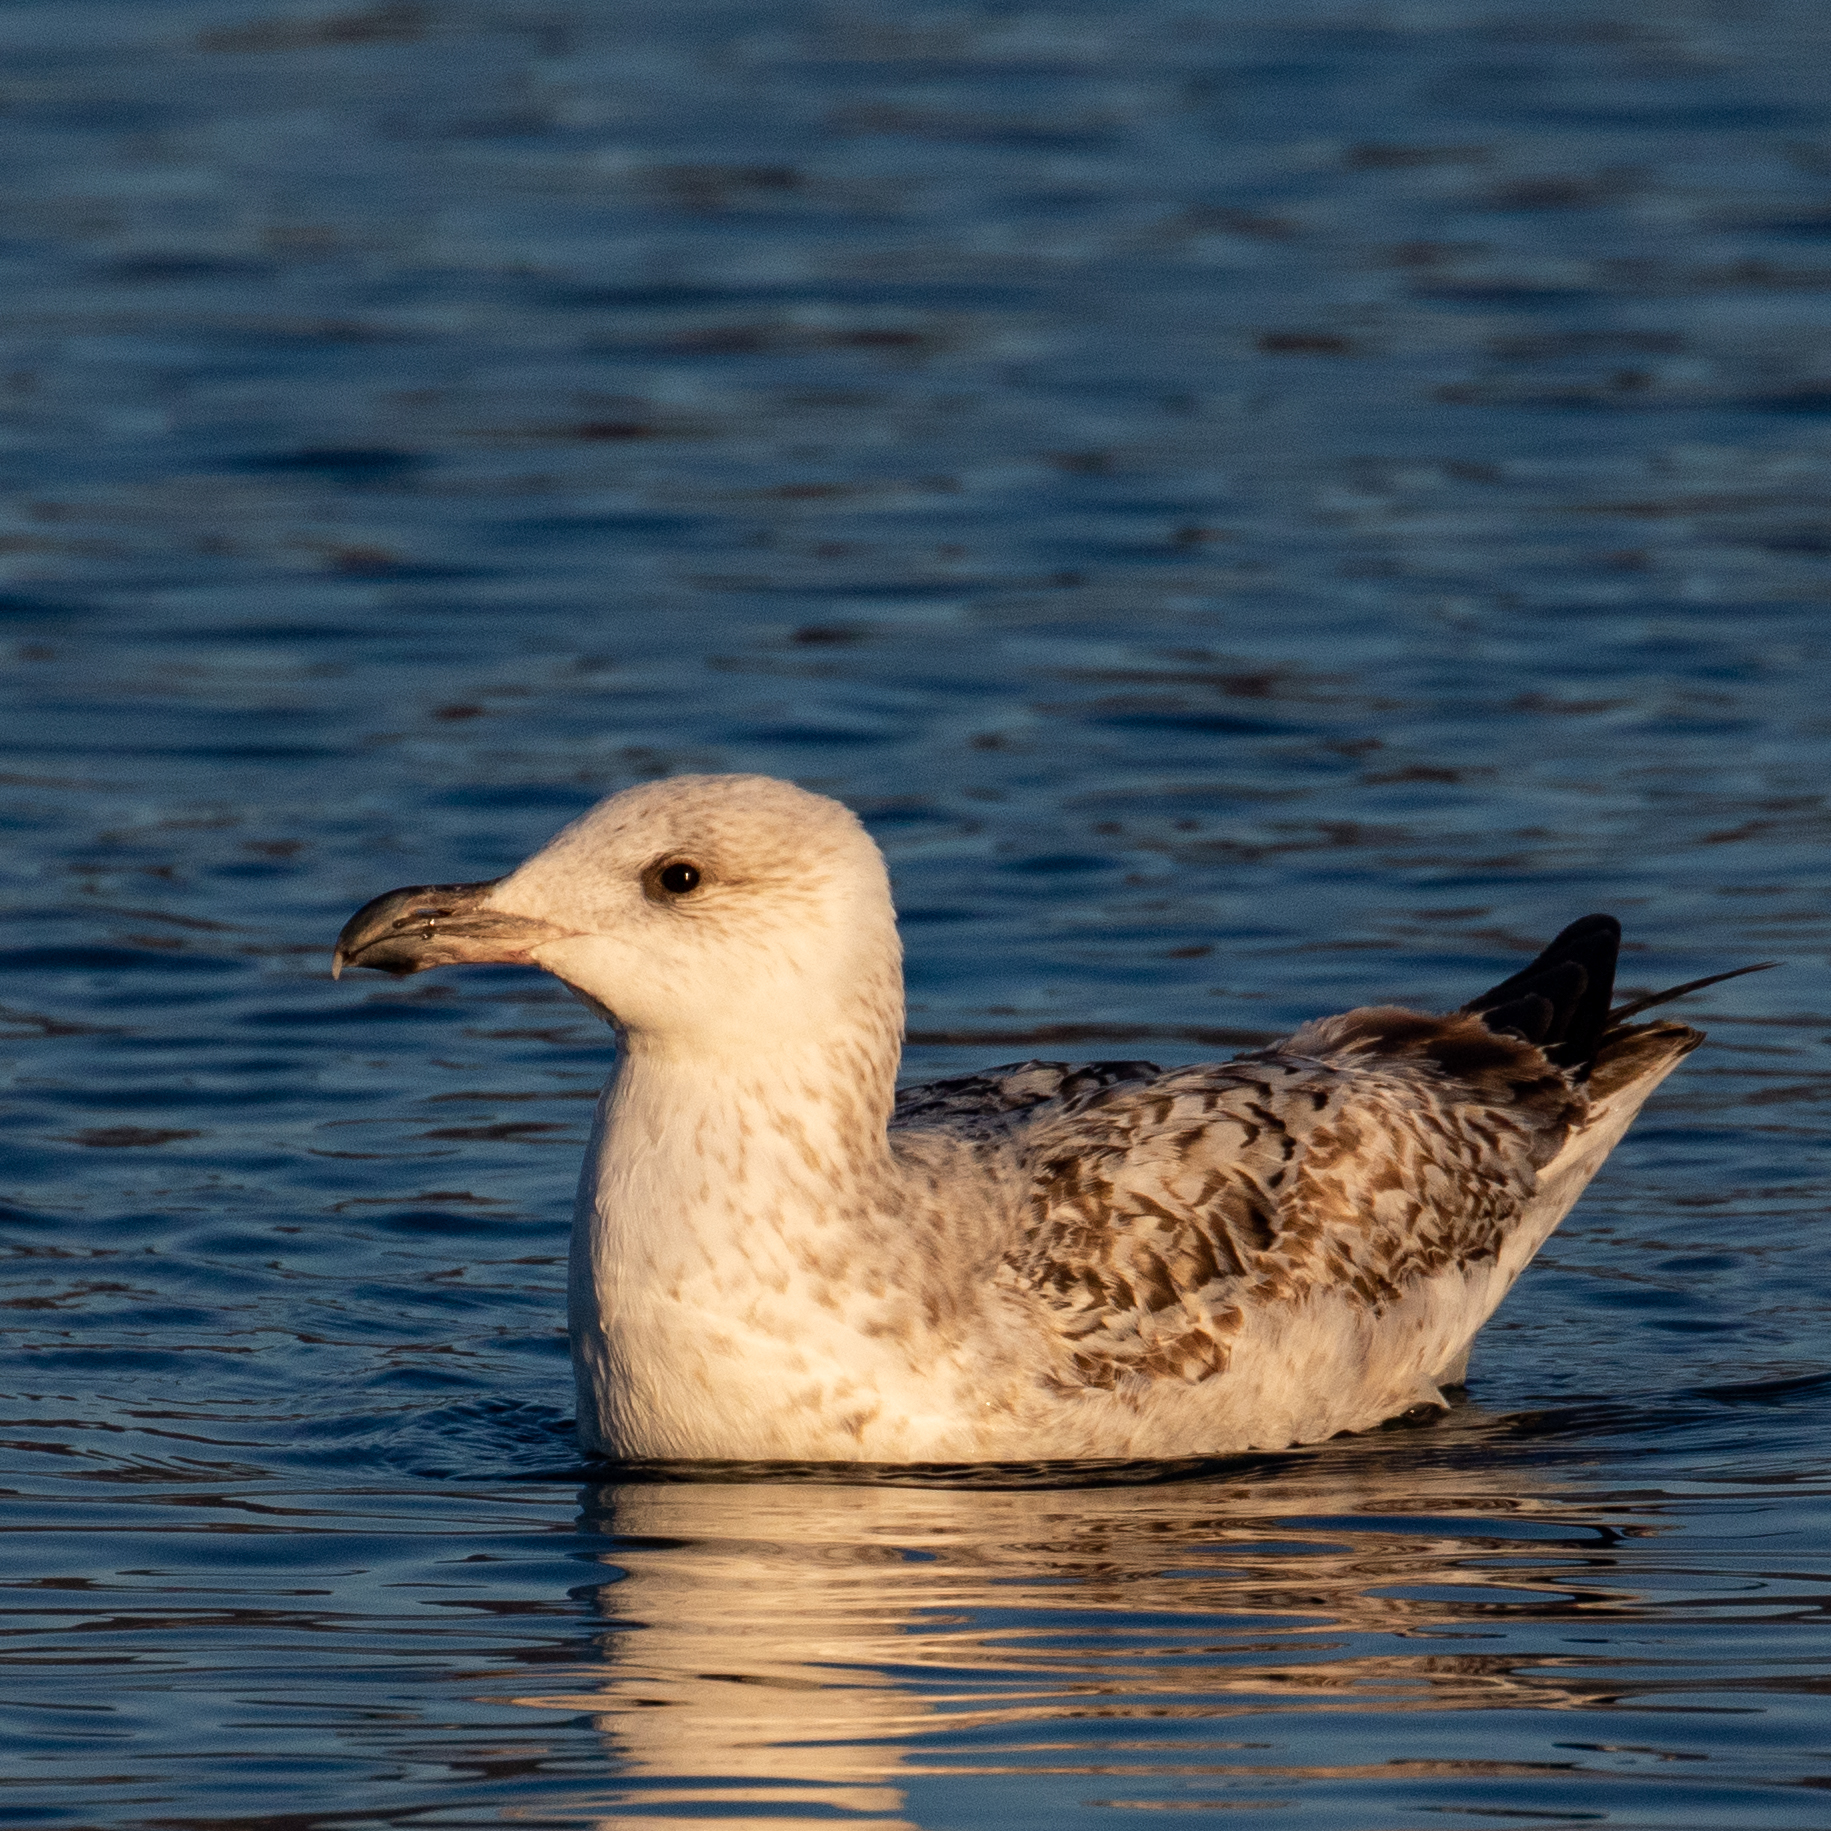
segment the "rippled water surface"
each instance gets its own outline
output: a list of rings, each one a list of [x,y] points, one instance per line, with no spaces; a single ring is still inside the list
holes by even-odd
[[[1514,1820],[1714,1829],[1831,1823],[1827,954],[1831,634],[1831,15],[1813,0],[695,4],[17,0],[0,11],[1,783],[4,787],[5,1699],[12,1711],[0,1819],[53,1826],[340,1828],[725,1820],[956,1827],[1131,1823],[1156,1810],[1376,1831]],[[1672,1081],[1481,1341],[1468,1403],[1444,1422],[1231,1465],[898,1481],[584,1468],[570,1434],[561,1280],[571,1183],[610,1037],[553,983],[513,970],[331,983],[328,944],[353,906],[392,884],[493,876],[607,790],[686,769],[766,769],[849,799],[889,852],[910,951],[912,1075],[1037,1054],[1202,1060],[1354,1001],[1461,1002],[1576,914],[1619,910],[1642,989],[1769,957],[1785,967],[1695,1000],[1712,1043]]]

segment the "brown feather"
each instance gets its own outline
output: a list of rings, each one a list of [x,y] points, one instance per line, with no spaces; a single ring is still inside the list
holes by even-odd
[[[1371,1007],[1304,1028],[1280,1047],[1225,1064],[1160,1071],[1147,1063],[1098,1064],[1084,1070],[1031,1062],[904,1093],[897,1123],[915,1125],[971,1115],[985,1131],[1005,1133],[1029,1169],[1029,1209],[997,1278],[1043,1305],[1073,1348],[1056,1387],[1122,1392],[1170,1377],[1196,1385],[1225,1373],[1244,1307],[1297,1302],[1320,1285],[1353,1292],[1376,1313],[1420,1278],[1493,1259],[1534,1193],[1538,1168],[1553,1159],[1590,1101],[1535,1045],[1488,1030],[1477,1016]]]

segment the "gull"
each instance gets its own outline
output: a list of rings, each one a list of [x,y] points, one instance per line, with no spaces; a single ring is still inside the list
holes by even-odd
[[[1626,1019],[1727,973],[1610,1011],[1619,922],[1591,915],[1569,926],[1531,964],[1452,1013],[1375,1004],[1307,1023],[1279,1044],[1215,1065],[1026,1062],[896,1091],[905,1010],[900,945],[885,860],[857,817],[840,803],[763,775],[706,775],[654,781],[606,798],[503,878],[392,890],[363,906],[342,930],[332,964],[403,974],[457,962],[532,962],[615,1026],[618,1062],[599,1103],[579,1185],[569,1264],[569,1326],[583,1448],[612,1459],[940,1463],[1214,1456],[1312,1443],[1446,1401],[1475,1337],[1658,1085],[1704,1038],[1682,1023]]]

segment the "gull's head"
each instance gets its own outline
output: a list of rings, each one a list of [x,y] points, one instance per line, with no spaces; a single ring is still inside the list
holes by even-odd
[[[425,886],[388,892],[359,910],[339,936],[333,967],[362,966],[401,975],[457,961],[537,963],[562,980],[636,1042],[675,1052],[718,1050],[800,1030],[901,1029],[900,955],[884,859],[854,814],[838,802],[762,776],[690,776],[641,785],[603,800],[506,877],[479,884]]]

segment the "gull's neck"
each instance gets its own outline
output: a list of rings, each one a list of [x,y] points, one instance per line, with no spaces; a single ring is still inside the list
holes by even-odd
[[[896,1032],[881,1024],[861,1023],[816,1035],[801,1033],[714,1049],[690,1048],[633,1033],[621,1036],[619,1066],[606,1093],[606,1135],[624,1172],[644,1179],[664,1176],[674,1188],[714,1176],[728,1196],[760,1197],[788,1181],[828,1190],[855,1180],[887,1160],[886,1126],[894,1103],[900,1045]]]
[[[795,1357],[819,1328],[871,1328],[897,1267],[879,1264],[894,1172],[885,1128],[894,1100],[901,1012],[881,1009],[837,1030],[798,1029],[739,1050],[688,1048],[641,1035],[627,1036],[587,1154],[574,1228],[569,1306],[581,1425],[592,1446],[616,1453],[695,1454],[695,1415],[747,1403],[758,1365]]]

